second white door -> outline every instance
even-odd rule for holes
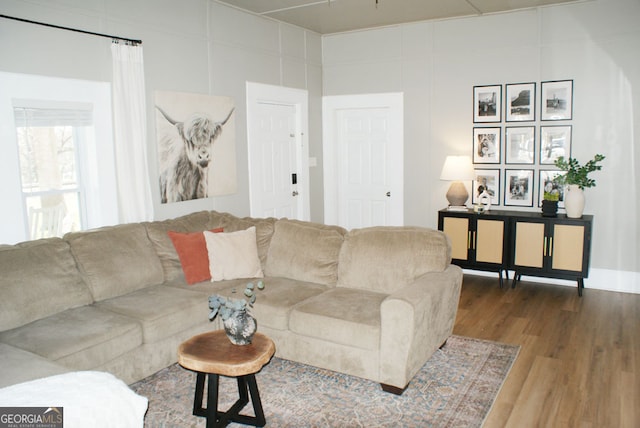
[[[403,225],[403,159],[402,94],[373,94],[365,95],[325,97],[324,102],[325,222],[337,224],[349,229],[380,225]]]

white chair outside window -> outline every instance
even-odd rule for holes
[[[31,207],[29,211],[31,235],[31,239],[47,238],[61,236],[63,232],[63,223],[66,213],[66,208],[64,202],[52,207],[35,208]]]

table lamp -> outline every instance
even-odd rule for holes
[[[440,178],[442,180],[452,181],[452,182],[445,196],[449,202],[449,210],[461,209],[466,210],[466,201],[468,200],[469,194],[463,182],[461,181],[466,181],[473,180],[474,176],[474,171],[470,156],[447,156],[443,166]]]

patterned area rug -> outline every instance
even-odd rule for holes
[[[444,347],[436,352],[418,373],[402,396],[386,393],[374,382],[277,358],[273,359],[256,377],[268,427],[481,427],[519,351],[516,346],[456,336],[452,336]],[[131,386],[134,391],[149,398],[149,407],[145,420],[145,427],[205,427],[205,419],[192,415],[195,374],[175,364]],[[234,379],[221,377],[219,390],[220,402],[219,409],[226,410],[237,398],[237,384]],[[253,415],[250,402],[242,413]],[[229,427],[240,427],[245,425],[231,423]]]

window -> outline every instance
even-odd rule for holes
[[[80,108],[47,108],[31,107],[27,105],[14,108],[19,160],[22,196],[29,229],[29,239],[35,239],[61,236],[67,232],[85,229],[86,212],[82,175],[79,166],[81,147],[91,144],[94,133],[91,106]]]
[[[69,231],[88,229],[118,224],[118,211],[111,106],[111,84],[104,82],[0,72],[0,178],[0,199],[4,203],[0,214],[0,244],[11,244],[36,238],[61,235]]]

